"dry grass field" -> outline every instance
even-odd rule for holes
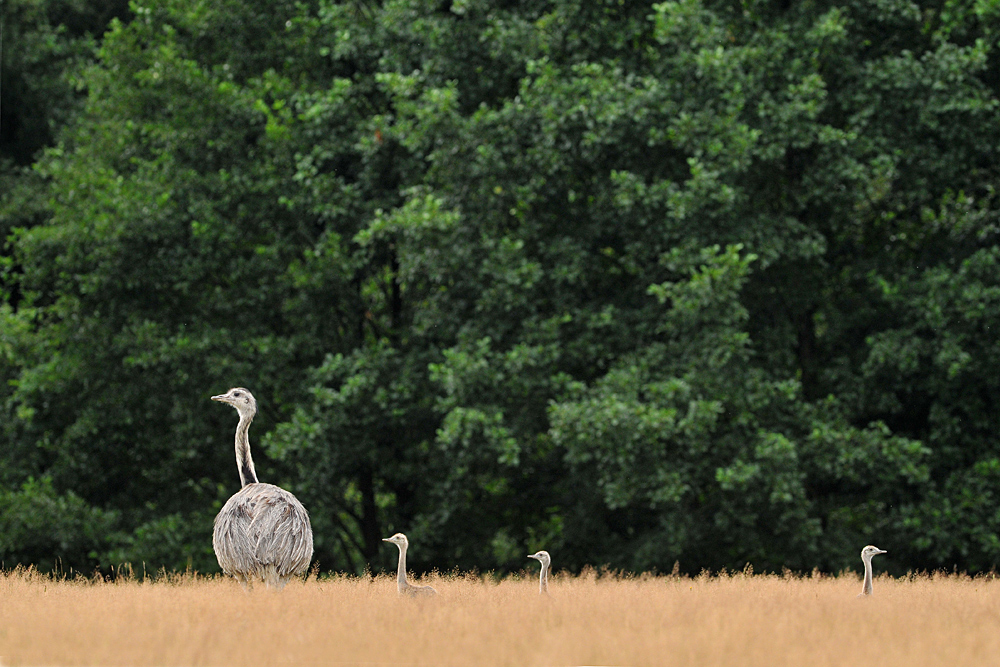
[[[880,667],[932,665],[982,665],[1000,662],[1000,581],[956,576],[877,578],[873,598],[857,599],[861,581],[853,576],[806,578],[770,576],[665,577],[559,576],[550,581],[550,596],[540,597],[534,579],[508,579],[498,583],[473,577],[425,577],[441,594],[431,599],[398,599],[392,578],[336,578],[293,582],[280,593],[261,588],[245,592],[237,583],[219,578],[181,576],[145,582],[104,583],[79,579],[75,581],[21,572],[0,574],[0,664],[10,665],[338,665],[728,665],[807,666],[876,664]]]

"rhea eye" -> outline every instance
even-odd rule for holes
[[[239,392],[234,392],[233,396],[236,397],[240,397],[241,395],[241,393]]]

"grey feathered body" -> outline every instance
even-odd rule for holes
[[[309,567],[313,551],[312,531],[308,513],[292,493],[274,485],[263,483],[249,483],[230,498],[215,519],[213,538],[213,547],[222,570],[245,584],[252,580],[261,579],[269,586],[282,588],[291,577],[304,573]]]

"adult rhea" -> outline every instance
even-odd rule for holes
[[[214,520],[213,547],[220,566],[225,573],[234,577],[244,585],[260,580],[270,587],[281,589],[291,577],[302,574],[308,569],[313,551],[312,531],[308,513],[293,494],[277,486],[258,482],[251,455],[248,434],[249,427],[257,411],[257,404],[252,394],[246,388],[236,387],[221,395],[211,396],[212,400],[230,405],[237,410],[239,417],[235,438],[236,457],[242,488],[230,498]]]

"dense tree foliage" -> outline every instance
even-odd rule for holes
[[[1000,324],[998,3],[955,0],[918,4],[906,0],[788,3],[779,1],[555,2],[253,2],[168,0],[101,15],[81,0],[73,11],[107,21],[107,31],[80,31],[64,70],[78,83],[32,117],[54,129],[0,145],[15,185],[4,198],[0,227],[6,234],[1,332],[0,559],[89,569],[124,562],[213,570],[210,521],[237,484],[231,444],[234,416],[206,399],[236,384],[252,388],[262,409],[252,431],[260,477],[294,491],[312,513],[317,557],[323,569],[379,569],[395,556],[379,538],[404,529],[418,568],[519,569],[527,552],[546,547],[563,567],[604,564],[628,570],[730,568],[835,570],[856,565],[859,547],[873,541],[890,551],[889,567],[989,569],[1000,563],[1000,453],[995,444],[1000,353],[992,334]],[[55,40],[5,67],[4,79],[29,80],[30,63],[53,57]],[[61,8],[42,1],[14,7]]]

